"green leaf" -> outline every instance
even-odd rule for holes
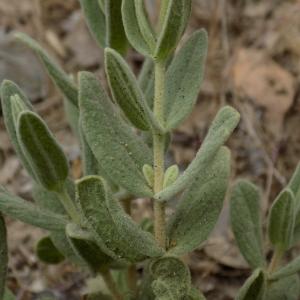
[[[93,176],[89,176],[80,180],[77,185],[77,193],[83,216],[85,217],[88,227],[94,235],[96,241],[106,254],[115,258],[122,258],[132,262],[141,261],[147,258],[156,257],[163,254],[163,250],[158,247],[152,235],[142,230],[123,210],[118,202],[112,196],[104,182],[100,177]]]
[[[79,109],[73,103],[69,101],[64,97],[64,109],[67,119],[68,122],[74,134],[78,137],[79,135]]]
[[[191,112],[196,102],[200,87],[203,80],[208,43],[207,38],[207,34],[205,30],[199,30],[195,32],[183,46],[173,60],[167,72],[166,79],[166,102],[165,107],[166,117],[166,128],[169,130],[178,126]]]
[[[229,106],[226,106],[220,110],[214,120],[209,130],[207,135],[204,140],[201,147],[198,152],[195,158],[182,175],[171,185],[155,196],[158,201],[166,201],[172,198],[177,194],[189,186],[200,172],[206,169],[220,148],[226,141],[230,136],[237,125],[239,121],[240,117],[239,113],[236,110]]]
[[[295,221],[295,199],[293,193],[289,189],[285,189],[278,195],[273,204],[270,211],[269,218],[268,232],[271,243],[276,247],[282,251],[286,250],[290,247],[292,240]]]
[[[7,234],[6,227],[4,219],[0,212],[0,299],[4,298],[5,291],[7,271],[8,257],[7,237]]]
[[[152,192],[146,181],[142,172],[143,165],[148,164],[152,165],[152,155],[149,148],[143,142],[122,119],[116,111],[95,76],[90,73],[82,72],[80,75],[80,108],[82,127],[87,141],[99,163],[112,182],[123,187],[135,195],[148,197],[152,195]]]
[[[49,130],[43,120],[39,116],[32,112],[22,112],[19,117],[18,121],[17,136],[25,156],[32,167],[34,173],[39,183],[49,190],[56,191],[61,191],[68,175],[68,162],[61,148],[53,135]]]
[[[264,300],[264,298],[266,291],[266,279],[264,274],[262,270],[258,269],[247,279],[245,283],[239,291],[237,297],[234,299],[239,300]]]
[[[0,211],[9,216],[13,218],[32,225],[38,227],[48,230],[59,230],[63,229],[67,223],[67,219],[62,215],[54,213],[48,210],[39,208],[31,203],[26,201],[21,198],[12,195],[0,187]]]
[[[183,194],[174,214],[171,218],[168,224],[168,239],[170,242],[170,247],[169,252],[177,255],[181,255],[191,251],[198,247],[202,242],[206,240],[209,234],[214,228],[223,205],[223,201],[226,192],[230,174],[230,152],[227,148],[222,147],[216,157],[208,167],[197,174],[193,183]]]
[[[295,275],[283,278],[281,280],[273,282],[268,286],[267,292],[265,298],[265,300],[297,300],[299,299],[300,291],[300,284],[299,277],[296,273]]]
[[[152,59],[148,58],[146,58],[140,71],[138,79],[138,83],[150,108],[152,109],[153,108],[154,90],[154,63]]]
[[[44,65],[49,75],[55,84],[60,90],[64,96],[76,106],[78,106],[78,91],[76,86],[70,78],[55,62],[39,44],[34,40],[27,35],[19,32],[14,35],[18,40],[33,50],[37,55],[40,59]]]
[[[156,44],[156,37],[152,27],[149,20],[145,6],[144,1],[145,0],[134,0],[136,13],[138,24],[140,28],[141,33],[143,36],[150,49],[154,49]]]
[[[179,173],[179,169],[177,165],[171,165],[166,171],[164,175],[163,188],[165,188],[169,186],[170,185],[175,182],[175,181],[178,177]]]
[[[154,186],[154,172],[153,167],[147,164],[143,166],[143,173],[146,179],[149,186],[152,187]]]
[[[132,46],[134,48],[139,52],[144,55],[147,56],[151,56],[152,50],[149,46],[147,41],[145,40],[144,35],[141,28],[140,28],[138,20],[137,13],[134,0],[123,0],[122,3],[122,15],[123,23],[126,35],[128,40]]]
[[[184,299],[185,300],[204,300],[206,299],[203,294],[198,291],[197,289],[192,287],[189,293]]]
[[[162,25],[162,29],[158,39],[154,56],[158,60],[163,60],[167,58],[170,54],[176,47],[187,25],[191,10],[191,0],[170,0],[166,14]]]
[[[94,293],[87,296],[88,297],[83,299],[90,300],[113,300],[113,298],[111,296],[103,294],[104,293],[98,292],[96,293]]]
[[[148,105],[133,73],[129,68],[125,60],[114,50],[107,48],[105,51],[105,60],[106,72],[114,100],[116,101],[132,124],[142,130],[149,130],[152,126],[159,127]]]
[[[92,35],[98,44],[102,48],[106,47],[106,34],[107,30],[106,25],[106,18],[104,12],[104,8],[103,6],[101,10],[100,1],[98,0],[80,0],[81,7],[87,24],[90,31]]]
[[[295,196],[297,211],[299,210],[300,206],[300,164],[299,162],[287,186],[293,193]]]
[[[9,135],[12,145],[13,145],[19,159],[24,167],[32,178],[35,179],[35,175],[29,163],[24,155],[18,140],[16,130],[16,124],[14,120],[13,108],[12,107],[11,97],[17,95],[23,102],[23,106],[27,107],[28,110],[32,110],[32,106],[30,102],[18,86],[14,83],[12,81],[4,80],[1,86],[1,101],[3,114],[5,125]]]
[[[9,289],[6,289],[5,292],[3,300],[16,300],[16,298],[13,294]]]
[[[46,236],[39,240],[39,241],[36,247],[36,253],[39,259],[43,262],[49,264],[58,264],[62,262],[65,258],[55,246],[49,236]]]
[[[299,210],[296,214],[295,220],[295,224],[293,234],[293,240],[291,246],[295,245],[295,244],[299,243],[300,239],[300,212]]]
[[[281,268],[270,276],[270,280],[276,280],[284,278],[299,272],[300,270],[300,256],[298,257],[289,263],[285,266]]]
[[[189,270],[185,264],[178,258],[174,256],[166,256],[155,260],[152,262],[150,267],[154,280],[152,284],[152,288],[157,300],[164,300],[183,299],[189,292],[191,288],[191,276]]]
[[[243,256],[252,268],[264,267],[266,263],[263,250],[262,226],[260,212],[260,204],[261,196],[257,187],[251,183],[245,180],[238,180],[234,186],[232,191],[230,203],[230,216],[232,227],[237,244]]]
[[[105,3],[106,26],[106,46],[116,50],[121,54],[125,54],[127,50],[127,37],[126,37],[123,25],[121,12],[122,0],[106,0]]]

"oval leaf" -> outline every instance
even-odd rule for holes
[[[266,279],[264,274],[262,270],[258,269],[251,275],[239,291],[237,297],[234,299],[239,300],[263,300],[265,295],[266,289]]]
[[[36,253],[39,259],[43,262],[49,264],[58,264],[62,262],[65,258],[55,246],[49,236],[42,238],[38,243],[36,247]]]
[[[101,9],[99,0],[80,0],[81,7],[85,17],[86,22],[91,33],[94,38],[98,44],[102,48],[106,47],[106,18],[104,12],[104,7]]]
[[[203,80],[204,70],[208,44],[207,35],[206,30],[200,30],[195,32],[183,46],[173,60],[167,72],[166,79],[166,101],[165,108],[166,116],[165,115],[167,131],[177,127],[191,112],[196,102],[200,87]]]
[[[256,186],[245,180],[240,180],[234,185],[230,202],[230,216],[232,227],[239,249],[246,260],[252,268],[264,267],[266,263],[263,251],[262,226],[260,212],[260,202],[261,196]]]
[[[7,233],[4,219],[0,212],[0,299],[3,299],[4,297],[5,292],[6,288],[5,289],[6,283],[7,270],[8,258],[7,237]]]
[[[117,258],[123,258],[133,262],[140,261],[150,257],[156,257],[163,254],[163,250],[158,247],[152,235],[142,230],[123,210],[118,202],[114,199],[101,178],[94,176],[89,176],[80,180],[77,185],[77,193],[82,212],[90,229],[94,233],[95,239],[98,243],[100,242],[101,249],[110,256]]]
[[[54,137],[40,117],[32,112],[24,112],[20,114],[18,121],[17,136],[23,151],[34,172],[39,183],[49,190],[57,191],[61,191],[68,175],[68,162],[61,148],[56,141]]]
[[[284,251],[288,249],[292,243],[293,233],[295,222],[295,199],[293,193],[289,189],[285,189],[278,195],[273,204],[270,211],[269,217],[269,221],[268,230],[269,238],[272,244],[281,251]]]
[[[210,165],[209,165],[197,175],[193,183],[183,194],[174,214],[171,218],[168,224],[168,239],[170,242],[170,247],[169,252],[177,255],[181,255],[191,251],[198,247],[202,242],[206,240],[209,234],[214,228],[223,205],[223,201],[226,192],[230,174],[230,151],[223,146]]]
[[[195,158],[182,175],[171,185],[154,197],[160,201],[166,201],[172,198],[177,194],[189,186],[202,170],[205,170],[220,148],[226,141],[230,136],[233,131],[239,122],[240,116],[238,112],[230,106],[226,106],[219,111],[212,124]]]
[[[86,72],[80,73],[80,108],[82,128],[88,143],[99,163],[112,182],[123,187],[133,194],[148,197],[152,195],[152,192],[146,181],[142,172],[142,169],[145,164],[152,164],[152,156],[150,150],[143,142],[122,119],[117,113],[95,76]]]
[[[24,44],[33,50],[41,60],[45,67],[49,75],[55,84],[66,98],[70,101],[76,106],[78,106],[78,91],[76,86],[70,78],[54,61],[42,48],[38,43],[27,35],[23,33],[15,33],[15,37]]]
[[[163,60],[167,58],[170,54],[176,47],[187,25],[191,10],[191,0],[170,0],[168,8],[166,12],[165,19],[162,25],[162,29],[158,39],[154,56],[158,60]]]

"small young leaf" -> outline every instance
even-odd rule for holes
[[[11,100],[12,113],[13,117],[13,121],[16,127],[19,114],[23,112],[24,111],[30,111],[27,107],[25,103],[23,101],[18,94],[11,96],[10,100]]]
[[[164,175],[164,179],[163,186],[164,189],[170,185],[175,182],[175,181],[178,177],[179,173],[179,169],[177,165],[171,165],[166,171]]]
[[[104,252],[113,257],[122,258],[126,259],[132,262],[140,261],[146,258],[157,257],[163,254],[163,250],[158,247],[155,242],[152,235],[142,230],[123,210],[118,202],[112,196],[104,182],[100,177],[93,176],[89,176],[80,180],[77,185],[77,193],[82,212],[86,220],[88,226],[93,233],[96,241]]]
[[[278,195],[273,204],[270,211],[269,218],[268,232],[271,243],[276,247],[282,251],[286,250],[290,247],[292,240],[295,221],[295,199],[293,193],[289,189],[285,189]]]
[[[176,255],[181,255],[191,251],[198,247],[202,242],[206,240],[209,234],[215,226],[223,205],[223,201],[227,188],[230,172],[230,152],[226,147],[222,147],[210,165],[209,165],[196,176],[192,184],[183,194],[174,214],[171,218],[168,224],[168,238],[170,246],[169,253]]]
[[[100,248],[94,243],[92,238],[89,232],[82,230],[77,224],[69,223],[66,228],[66,235],[75,253],[84,260],[89,267],[93,272],[97,273],[101,268],[106,267],[113,262],[113,259],[102,252]]]
[[[133,0],[123,0],[122,3],[122,16],[125,32],[127,36],[127,38],[130,43],[137,51],[146,56],[151,56],[152,50],[149,46],[147,42],[144,38],[144,36],[139,25],[136,8],[135,5],[135,1]]]
[[[296,274],[291,276],[283,278],[280,280],[272,282],[269,284],[266,295],[264,300],[297,300],[299,299],[300,291],[300,283],[299,276]]]
[[[266,291],[266,279],[264,274],[262,270],[258,269],[248,278],[248,279],[239,291],[237,297],[234,299],[239,300],[264,300],[265,295]]]
[[[239,122],[240,116],[238,112],[230,106],[226,106],[219,111],[212,124],[204,141],[195,158],[189,166],[181,176],[171,185],[155,196],[158,201],[167,201],[186,188],[192,183],[194,179],[201,171],[206,169],[208,164],[210,164],[212,160],[220,148],[226,141],[230,136],[233,131]]]
[[[100,3],[102,3],[101,1],[97,0],[80,0],[81,7],[85,17],[86,22],[91,33],[96,41],[100,47],[105,48],[106,46],[106,18],[104,12],[104,7],[101,8]]]
[[[285,266],[281,268],[270,276],[270,280],[276,280],[284,278],[299,272],[300,270],[300,256],[294,260],[289,263]]]
[[[5,223],[4,219],[0,212],[0,299],[4,298],[5,291],[7,270],[8,258],[7,238],[7,235]]]
[[[263,251],[262,226],[260,212],[260,202],[261,196],[256,186],[245,180],[240,180],[235,184],[231,195],[230,206],[230,217],[235,238],[239,248],[246,260],[253,269],[260,267],[264,267],[266,263]]]
[[[65,258],[55,246],[49,236],[43,237],[45,238],[40,239],[36,247],[36,253],[39,259],[43,262],[49,264],[58,264],[62,262]]]
[[[16,130],[16,125],[12,108],[11,96],[12,97],[16,95],[22,100],[23,104],[28,110],[32,110],[32,106],[30,102],[20,89],[16,84],[8,80],[4,80],[1,86],[1,101],[3,114],[5,125],[9,135],[11,142],[13,145],[18,157],[21,161],[24,167],[32,178],[35,179],[35,175],[29,163],[24,155],[18,140]]]
[[[195,104],[203,78],[206,57],[208,44],[207,38],[207,34],[205,30],[199,30],[194,33],[180,50],[173,60],[167,72],[166,79],[166,102],[165,107],[166,117],[166,128],[169,130],[178,126],[191,112]]]
[[[168,8],[165,17],[165,19],[162,25],[162,29],[158,39],[154,56],[158,60],[162,60],[166,59],[175,48],[185,30],[190,15],[191,9],[191,0],[170,0]]]
[[[127,50],[127,40],[123,26],[121,10],[122,0],[106,0],[105,3],[106,28],[107,33],[106,34],[106,46],[116,50],[121,54],[125,54]]]
[[[48,210],[39,208],[31,203],[26,201],[21,198],[14,196],[10,194],[1,187],[0,188],[0,211],[7,215],[11,217],[32,225],[38,227],[48,230],[59,230],[63,229],[67,223],[67,219],[62,215],[56,214]]]
[[[90,73],[82,72],[80,75],[80,108],[82,129],[89,145],[96,158],[103,169],[112,182],[123,187],[135,195],[148,197],[152,195],[152,192],[146,181],[142,172],[143,165],[148,164],[152,165],[152,155],[149,149],[143,142],[122,119],[117,113],[95,76]]]
[[[15,36],[19,40],[34,51],[42,61],[49,75],[53,81],[60,90],[64,96],[76,106],[78,106],[78,91],[76,86],[67,74],[55,63],[53,59],[49,57],[45,50],[43,50],[41,46],[34,40],[25,34],[23,33],[16,33]]]
[[[37,115],[31,112],[24,112],[20,114],[18,121],[17,136],[25,156],[32,167],[34,173],[39,183],[49,190],[58,191],[60,192],[68,176],[68,162],[62,150],[42,119]]]
[[[110,86],[114,99],[119,105],[122,109],[127,117],[133,125],[142,130],[149,130],[154,122],[154,117],[148,105],[132,71],[130,70],[128,66],[124,60],[116,51],[107,48],[105,51],[105,58],[106,72]]]
[[[143,166],[143,173],[146,179],[149,186],[152,187],[153,187],[154,183],[154,172],[153,167],[147,164]]]
[[[150,269],[154,280],[152,284],[153,291],[156,296],[155,299],[160,300],[185,299],[184,298],[189,292],[191,288],[191,276],[189,270],[185,264],[178,258],[174,256],[167,256],[154,260],[151,264]]]

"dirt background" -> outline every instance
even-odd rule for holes
[[[169,159],[178,163],[183,168],[192,160],[206,133],[209,125],[217,110],[226,103],[232,105],[240,111],[242,118],[240,125],[228,143],[233,152],[232,167],[232,181],[238,177],[248,178],[263,188],[262,209],[264,216],[275,196],[289,179],[300,158],[300,100],[299,96],[300,70],[300,0],[193,0],[193,9],[187,35],[197,28],[205,27],[209,34],[209,52],[206,69],[206,74],[197,105],[189,119],[174,132]],[[12,31],[24,31],[39,41],[69,73],[75,74],[79,70],[91,70],[103,77],[103,53],[88,33],[77,0],[0,0],[0,82],[5,78],[14,80],[25,90],[39,113],[43,116],[61,143],[70,161],[73,175],[76,179],[82,174],[78,143],[67,124],[63,109],[62,98],[47,77],[42,66],[32,53],[14,42],[11,37]],[[84,282],[86,275],[67,263],[56,266],[48,266],[38,261],[34,254],[35,243],[45,232],[7,218],[10,254],[8,283],[20,300],[33,299],[45,292],[60,299],[78,300],[85,287]],[[186,258],[192,270],[194,284],[204,292],[208,299],[232,300],[238,288],[249,274],[247,264],[239,255],[229,228],[228,215],[228,204],[226,200],[222,215],[211,238],[203,247]],[[10,143],[0,115],[0,184],[30,201],[32,184],[15,155]],[[127,58],[138,73],[143,58],[131,50]],[[142,200],[134,204],[136,216],[146,208]],[[298,253],[295,249],[288,256],[293,257]]]

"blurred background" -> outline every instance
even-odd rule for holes
[[[193,0],[192,16],[184,40],[193,30],[204,27],[209,33],[209,48],[205,79],[197,105],[189,119],[174,132],[168,160],[177,162],[184,169],[193,158],[202,141],[217,110],[226,103],[238,109],[242,116],[241,123],[228,144],[233,151],[232,168],[232,182],[238,177],[248,178],[262,188],[262,211],[265,216],[273,199],[290,177],[300,158],[300,17],[300,0]],[[13,80],[22,87],[61,143],[69,159],[74,179],[81,176],[81,164],[78,143],[65,118],[62,97],[49,80],[40,62],[31,51],[16,43],[11,36],[12,31],[22,31],[28,33],[42,44],[68,72],[75,75],[78,70],[94,71],[105,81],[103,69],[103,54],[89,34],[77,0],[0,0],[0,83],[4,78]],[[45,291],[62,299],[77,300],[85,287],[84,282],[86,275],[67,263],[56,266],[48,266],[38,261],[34,254],[35,243],[44,235],[43,231],[7,218],[10,255],[8,283],[21,300],[33,299]],[[224,210],[211,238],[204,246],[186,258],[192,271],[194,284],[204,292],[208,299],[221,300],[231,300],[249,273],[247,265],[238,252],[233,240],[228,217],[228,204],[225,200]],[[32,184],[15,155],[5,130],[2,117],[0,112],[0,184],[30,201]],[[130,50],[127,59],[137,73],[144,58]],[[143,201],[135,201],[134,206],[136,217],[149,208]],[[291,258],[297,254],[296,249],[289,253]],[[155,0],[147,0],[154,9]]]

